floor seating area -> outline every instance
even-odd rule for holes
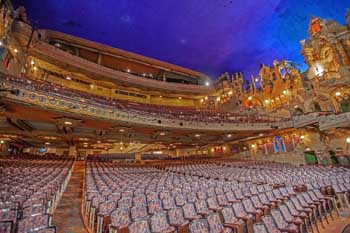
[[[318,232],[324,228],[339,215],[339,209],[345,208],[348,203],[350,191],[350,169],[337,167],[298,166],[264,161],[243,161],[223,160],[225,161],[207,162],[192,161],[191,164],[181,162],[166,162],[155,165],[125,165],[108,162],[88,161],[86,165],[85,188],[83,204],[83,216],[92,232],[128,232],[132,233],[149,232],[183,232],[204,233],[235,232],[239,233],[288,232]]]
[[[53,157],[48,156],[40,159],[37,157],[26,155],[19,157],[15,157],[8,159],[0,159],[0,233],[25,233],[29,232],[36,233],[52,233],[56,232],[55,227],[51,225],[51,217],[70,178],[73,160],[69,159]]]

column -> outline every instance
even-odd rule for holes
[[[101,53],[98,53],[98,58],[97,62],[100,66],[101,65],[102,55]]]
[[[0,157],[6,157],[4,156],[8,155],[8,151],[9,143],[5,141],[0,141],[3,143],[0,143]]]
[[[77,153],[76,146],[70,146],[69,149],[69,156],[74,157],[74,159],[77,155]]]
[[[268,155],[268,151],[266,143],[264,143],[265,156],[266,155]]]

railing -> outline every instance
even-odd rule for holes
[[[320,130],[327,130],[331,128],[344,127],[349,127],[350,125],[350,112],[345,112],[347,113],[338,114],[334,114],[327,116],[323,116],[319,117],[319,126]]]

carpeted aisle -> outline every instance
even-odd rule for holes
[[[58,233],[88,233],[84,226],[83,221],[81,217],[81,209],[83,181],[83,177],[85,170],[85,163],[82,161],[76,161],[75,166],[73,170],[71,178],[63,195],[62,198],[53,215],[53,219],[52,224],[55,225]]]

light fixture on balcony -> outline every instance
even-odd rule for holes
[[[252,100],[252,96],[249,96],[248,99],[250,102]]]
[[[334,94],[337,96],[341,96],[341,92],[338,91]]]
[[[50,145],[50,142],[45,142],[45,145]]]
[[[67,76],[66,78],[67,80],[71,80],[71,77]]]
[[[0,144],[4,144],[5,143],[4,140],[0,140]]]
[[[211,85],[210,84],[209,81],[205,82],[206,87],[207,86]]]
[[[18,50],[16,48],[12,51],[14,51],[14,53],[18,53]]]
[[[132,71],[129,69],[125,70],[129,73]]]
[[[64,124],[67,125],[72,125],[72,122],[68,121],[65,121]]]
[[[305,137],[306,136],[302,135],[301,134],[300,139],[304,139]]]
[[[346,143],[350,144],[350,137],[347,137],[346,139]]]
[[[232,134],[228,134],[227,137],[230,138],[232,137]]]

